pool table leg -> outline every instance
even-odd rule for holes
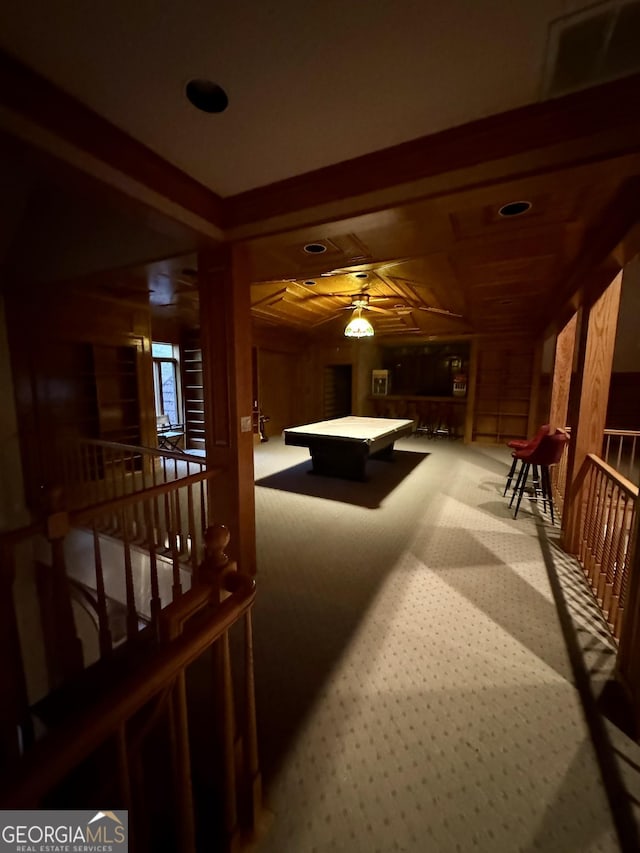
[[[319,444],[309,448],[313,466],[312,473],[320,475],[338,477],[355,480],[366,480],[365,469],[368,452],[366,444],[350,445],[343,446],[333,443],[329,444]]]

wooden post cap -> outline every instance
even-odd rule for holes
[[[206,559],[211,561],[215,567],[219,568],[224,566],[230,561],[224,549],[228,546],[230,539],[230,532],[227,527],[221,524],[217,524],[207,527],[204,535],[205,553]]]

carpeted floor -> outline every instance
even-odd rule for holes
[[[503,448],[468,448],[457,442],[410,438],[398,442],[395,462],[369,462],[369,483],[357,483],[308,475],[309,453],[274,439],[256,448],[259,593],[255,611],[257,700],[266,801],[275,817],[259,853],[391,852],[420,853],[542,851],[565,852],[638,850],[633,798],[639,796],[640,751],[601,711],[614,659],[613,646],[594,609],[579,569],[557,546],[557,533],[528,500],[515,521],[502,494],[509,456]]]

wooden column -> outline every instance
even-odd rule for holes
[[[474,414],[478,367],[478,340],[475,336],[471,342],[469,364],[469,371],[467,397],[465,415],[464,440],[464,444],[471,444],[473,440],[473,432]]]
[[[595,303],[583,305],[578,342],[578,360],[577,371],[571,385],[569,405],[570,409],[569,419],[572,429],[567,471],[567,500],[562,518],[566,520],[562,544],[569,553],[577,554],[579,524],[582,507],[578,485],[580,474],[587,453],[601,454],[607,411],[609,390],[621,289],[622,273],[619,273]]]
[[[552,431],[567,426],[568,409],[577,326],[577,311],[571,319],[559,333],[556,340],[550,407],[549,421]]]
[[[250,298],[250,281],[245,250],[239,243],[200,252],[198,260],[206,433],[206,451],[208,466],[222,469],[222,474],[210,482],[209,501],[209,520],[223,523],[231,530],[234,555],[244,573],[254,574],[256,566],[255,539],[255,512],[252,427],[252,378]]]

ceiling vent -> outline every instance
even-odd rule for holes
[[[611,0],[558,19],[550,24],[542,94],[543,98],[552,98],[592,86],[640,71],[640,0]]]

